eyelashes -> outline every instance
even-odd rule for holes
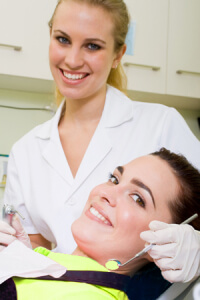
[[[87,43],[86,45],[85,43],[85,48],[91,51],[91,52],[93,51],[97,51],[101,49],[102,47],[99,45],[95,43]],[[56,36],[56,40],[62,45],[70,45],[71,43],[71,42],[67,37],[61,36]]]
[[[130,196],[133,201],[135,201],[136,204],[143,208],[147,207],[146,206],[146,202],[144,198],[138,193],[134,192],[135,193],[131,193]],[[108,181],[113,183],[115,185],[119,184],[119,180],[113,173],[109,173],[108,177]]]
[[[108,177],[108,181],[113,182],[111,183],[118,184],[119,182],[119,181],[117,177],[111,173],[109,173]]]

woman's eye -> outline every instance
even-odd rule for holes
[[[119,182],[116,176],[112,174],[109,174],[109,181],[110,181],[115,184],[117,185]]]
[[[90,50],[99,50],[101,47],[100,46],[96,44],[91,43],[87,45],[87,48]]]
[[[136,203],[140,206],[144,208],[145,207],[145,203],[143,199],[139,196],[139,195],[135,194],[131,196]]]
[[[67,38],[63,37],[60,37],[60,36],[56,38],[61,44],[69,44],[69,40]]]

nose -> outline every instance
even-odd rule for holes
[[[77,46],[73,45],[68,49],[67,50],[65,58],[65,63],[70,69],[75,70],[80,69],[83,65],[84,64],[83,53],[82,49],[81,49]]]
[[[122,193],[121,188],[118,187],[120,186],[108,186],[106,187],[101,189],[100,193],[100,197],[104,200],[108,202],[110,206],[115,207],[117,204],[120,198],[122,197]]]

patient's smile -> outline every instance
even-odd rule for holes
[[[89,211],[91,211],[89,212],[100,220],[107,225],[110,225],[111,227],[111,223],[101,214],[99,214],[101,213],[94,208],[95,207],[90,207]]]

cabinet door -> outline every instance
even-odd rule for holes
[[[9,47],[0,46],[0,74],[25,77],[37,79],[52,79],[49,67],[48,58],[49,32],[48,21],[57,2],[56,0],[36,0],[32,1],[22,0],[0,0],[0,26],[1,30],[0,35],[0,44],[16,45],[21,47],[21,51],[14,51],[13,48]]]
[[[23,49],[24,43],[25,16],[24,12],[28,9],[28,1],[21,0],[15,1],[17,0],[0,0],[0,74],[7,74],[13,69],[15,69],[15,61],[19,59],[22,55],[22,51],[19,49]]]
[[[128,77],[128,89],[133,90],[158,93],[165,93],[166,89],[165,85],[166,79],[166,67],[167,45],[168,4],[168,0],[153,0],[149,1],[145,0],[125,0],[129,9],[131,15],[131,19],[135,22],[134,55],[125,55],[123,61],[125,64],[125,70]]]
[[[1,48],[8,47],[6,48],[10,48],[14,49],[10,46],[21,46],[23,40],[24,26],[24,21],[20,14],[20,16],[19,17],[19,12],[23,7],[23,0],[17,0],[19,1],[13,0],[0,0],[0,40]],[[22,13],[23,15],[23,10]]]
[[[170,0],[169,21],[169,31],[168,54],[167,94],[169,94],[200,98],[200,0]]]

